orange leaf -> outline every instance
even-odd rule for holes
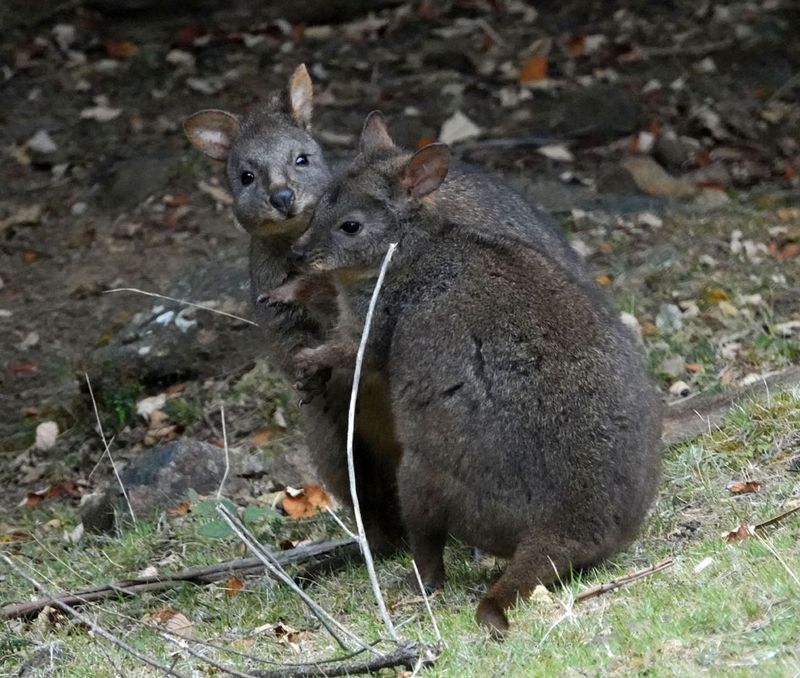
[[[188,513],[191,507],[191,502],[188,500],[184,500],[167,510],[170,515],[184,515]]]
[[[248,439],[251,444],[257,447],[265,446],[270,441],[273,436],[274,432],[270,426],[264,425],[251,434]]]
[[[641,323],[642,327],[642,331],[645,336],[651,336],[657,333],[657,328],[655,324],[649,321],[645,321]]]
[[[416,148],[421,148],[430,144],[435,143],[436,139],[426,136],[421,136],[417,142]]]
[[[750,481],[738,482],[730,483],[727,488],[731,494],[741,494],[754,493],[760,491],[764,485],[760,481],[752,480]]]
[[[243,583],[238,577],[232,576],[228,578],[225,584],[224,590],[226,596],[232,596],[237,594],[243,587]]]
[[[224,441],[216,437],[209,437],[206,441],[210,444],[224,449]]]
[[[742,542],[748,540],[753,533],[753,529],[746,523],[741,523],[737,529],[730,532],[726,535],[726,542],[729,543]]]
[[[24,263],[29,264],[35,262],[39,256],[35,252],[31,251],[27,251],[23,253],[22,258]]]
[[[132,42],[127,40],[115,40],[111,39],[105,41],[106,54],[110,57],[119,57],[126,58],[131,57],[137,54],[139,50],[138,46]]]
[[[324,491],[319,485],[305,485],[298,491],[287,487],[287,493],[282,505],[287,515],[295,519],[299,519],[311,517],[320,511],[331,505],[330,499]]]
[[[576,35],[570,35],[566,40],[564,44],[564,48],[569,57],[576,58],[584,55],[585,51],[585,36],[581,33]]]
[[[11,372],[16,373],[35,371],[38,367],[38,363],[23,363],[9,368]]]
[[[604,274],[596,277],[596,282],[602,286],[606,286],[610,285],[612,281],[610,276]]]
[[[541,56],[531,56],[518,74],[518,80],[522,82],[533,82],[543,80],[547,78],[547,61],[545,57]]]
[[[686,363],[685,368],[690,372],[697,373],[701,373],[705,371],[703,365],[696,363]]]
[[[39,505],[43,500],[43,496],[37,493],[29,492],[24,502],[24,506],[28,508],[33,508]]]

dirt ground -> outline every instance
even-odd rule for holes
[[[12,506],[30,489],[64,476],[85,478],[101,450],[91,431],[82,370],[101,382],[97,356],[137,313],[153,313],[154,300],[134,294],[102,294],[108,288],[129,287],[202,301],[217,294],[219,280],[231,311],[246,315],[246,236],[231,223],[221,170],[190,147],[180,130],[182,117],[207,106],[242,112],[284,85],[298,62],[307,63],[316,87],[315,130],[334,158],[351,148],[366,112],[384,110],[398,142],[411,146],[444,136],[462,158],[495,169],[554,212],[644,340],[649,362],[665,392],[698,391],[747,381],[800,359],[800,5],[789,0],[714,3],[576,2],[526,4],[518,1],[383,2],[369,15],[355,2],[333,3],[339,10],[323,13],[317,3],[264,3],[224,5],[177,3],[174,14],[159,13],[156,3],[103,0],[39,3],[9,0],[0,9],[0,91],[4,103],[0,114],[0,320],[0,465],[3,469],[2,506]],[[176,429],[205,439],[217,433],[207,414],[251,368],[258,336],[241,326],[237,334],[192,357],[193,371],[162,369],[154,378],[141,378],[130,400],[159,393],[176,383],[189,390],[202,411]],[[104,418],[123,450],[146,446],[146,429],[119,394],[106,389],[101,405]],[[231,412],[233,432],[245,438],[261,430],[283,405],[258,410],[254,397]],[[49,452],[30,453],[37,424],[52,419],[65,434]]]

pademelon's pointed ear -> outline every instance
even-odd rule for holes
[[[217,160],[226,160],[240,129],[239,119],[234,115],[225,111],[216,109],[206,109],[193,114],[184,120],[183,127],[186,136],[193,145],[210,157]]]
[[[368,154],[380,150],[391,150],[395,148],[395,145],[389,134],[383,114],[378,110],[370,112],[364,123],[359,140],[359,152]]]
[[[432,143],[418,150],[410,159],[403,170],[400,182],[411,198],[418,199],[423,198],[437,189],[444,180],[448,172],[450,155],[448,146],[443,143]]]
[[[289,82],[289,95],[290,113],[297,124],[304,129],[310,129],[313,106],[313,85],[305,64],[300,64],[295,70],[292,75]]]

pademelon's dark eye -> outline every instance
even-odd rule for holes
[[[341,224],[339,228],[344,232],[349,235],[353,235],[357,233],[361,228],[361,223],[354,221],[346,221]]]
[[[305,166],[309,164],[309,160],[308,155],[305,154],[301,154],[296,157],[295,161],[295,165],[298,166]]]
[[[242,185],[246,186],[252,184],[255,179],[255,175],[250,171],[246,171],[241,174],[240,178]]]

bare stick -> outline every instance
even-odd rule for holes
[[[221,498],[224,485],[229,473],[230,466],[229,451],[227,439],[225,418],[224,409],[224,405],[220,405],[220,409],[222,430],[225,459],[225,469],[217,493],[217,499]]]
[[[234,319],[251,325],[258,326],[258,323],[248,319],[204,305],[199,304],[185,300],[155,293],[149,292],[135,288],[129,288],[116,288],[105,290],[102,293],[128,292],[132,292],[148,296],[162,299],[189,306]]]
[[[753,527],[754,530],[762,530],[766,527],[777,523],[789,516],[800,510],[800,504],[799,506],[794,507],[765,521],[758,524]]]
[[[437,623],[433,614],[427,594],[419,571],[416,563],[414,559],[412,559],[412,566],[423,597],[426,608],[434,629],[439,644],[443,642]]]
[[[437,657],[436,649],[429,646],[419,646],[416,642],[406,641],[390,653],[382,654],[372,658],[348,663],[333,664],[327,663],[323,665],[291,668],[256,672],[257,678],[308,678],[320,676],[329,677],[376,673],[382,669],[401,666],[411,669],[420,659],[424,666],[431,666]]]
[[[165,665],[141,653],[134,648],[101,627],[85,615],[63,602],[54,598],[45,587],[26,573],[4,554],[0,553],[0,558],[19,576],[27,581],[39,591],[49,597],[52,604],[87,626],[97,635],[119,647],[131,655],[166,674],[180,678],[184,678],[184,675]]]
[[[346,652],[351,650],[334,629],[337,630],[355,642],[361,647],[379,655],[375,649],[346,628],[336,620],[307,595],[305,591],[297,585],[271,553],[262,547],[249,531],[227,508],[224,504],[219,504],[216,509],[223,519],[244,544],[259,558],[269,572],[276,578],[285,584],[298,595],[329,633]]]
[[[97,406],[88,373],[85,373],[85,378],[89,391],[97,423],[99,434],[104,445],[105,449],[105,453],[108,457],[113,471],[127,505],[132,518],[135,523],[136,517],[126,490],[120,476],[110,451],[109,445],[104,434]]]
[[[337,524],[349,537],[353,539],[358,540],[358,536],[350,530],[333,510],[329,506],[325,506],[325,510],[334,520]]]
[[[579,593],[575,597],[574,602],[579,602],[602,594],[616,589],[640,579],[668,568],[673,565],[674,559],[666,559],[658,564],[632,572],[611,581],[594,586]]]
[[[48,605],[53,606],[56,600],[72,605],[77,605],[125,595],[136,595],[140,593],[167,590],[178,586],[185,582],[197,585],[204,585],[227,579],[232,573],[241,576],[260,574],[265,568],[260,559],[253,557],[188,568],[171,574],[161,574],[120,581],[87,588],[78,591],[58,594],[53,598],[43,598],[33,601],[3,606],[0,616],[6,618],[29,617],[35,615]],[[351,540],[321,542],[281,552],[274,557],[282,565],[309,560],[355,544]]]
[[[397,243],[391,243],[385,256],[372,295],[365,320],[365,324],[356,358],[349,406],[347,438],[347,459],[351,499],[359,537],[359,542],[367,568],[374,595],[378,605],[380,615],[392,640],[399,642],[399,638],[394,627],[384,601],[378,582],[373,559],[367,540],[357,494],[354,460],[354,437],[356,404],[362,366],[373,315],[379,294],[388,266],[397,247]]]
[[[784,560],[769,542],[769,541],[754,531],[753,535],[758,541],[764,545],[767,549],[778,561],[793,580],[798,587],[800,587],[800,578],[795,574]]]

